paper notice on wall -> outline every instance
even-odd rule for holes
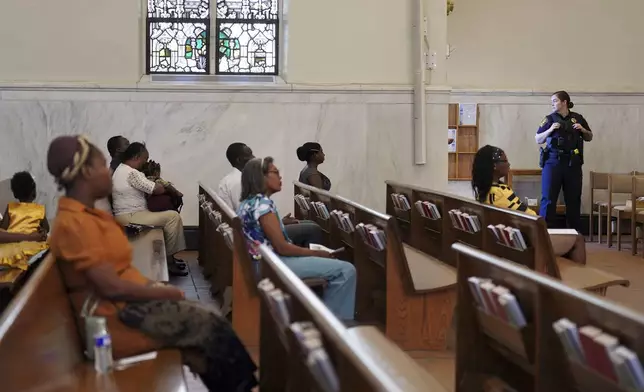
[[[477,125],[477,104],[459,104],[459,125]]]
[[[456,134],[457,130],[455,129],[448,129],[448,152],[456,152]]]

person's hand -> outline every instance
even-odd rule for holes
[[[557,122],[551,125],[550,130],[553,131],[560,128],[561,126],[561,124]]]
[[[170,295],[172,300],[184,300],[185,298],[185,293],[181,290],[176,287],[169,285],[168,284],[165,288],[171,293]]]
[[[579,123],[575,123],[574,125],[573,123],[573,128],[580,131],[586,131],[584,127],[580,124]]]
[[[330,253],[323,250],[314,250],[312,256],[316,257],[327,258],[331,259],[335,258],[333,254]]]
[[[291,216],[291,213],[290,213],[283,217],[282,221],[284,225],[288,225],[295,224],[299,223],[299,221]]]

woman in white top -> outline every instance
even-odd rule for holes
[[[147,195],[164,193],[166,190],[163,185],[151,181],[139,170],[143,164],[149,160],[149,154],[144,144],[136,142],[129,145],[122,155],[122,162],[113,173],[113,189],[112,193],[113,205],[113,211],[115,218],[121,225],[136,224],[158,226],[163,227],[164,237],[168,262],[169,273],[173,275],[186,276],[185,265],[176,261],[174,255],[186,248],[182,221],[179,213],[175,211],[152,212],[147,209]]]

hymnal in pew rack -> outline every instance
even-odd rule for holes
[[[387,241],[385,232],[381,229],[372,224],[360,223],[356,225],[356,230],[359,234],[364,243],[379,252],[384,250],[386,247]]]
[[[290,325],[289,329],[303,356],[307,367],[311,375],[316,381],[322,392],[335,392],[340,391],[340,381],[327,353],[322,344],[322,338],[320,333],[311,322],[295,322]]]
[[[233,231],[232,227],[231,227],[226,223],[221,223],[217,228],[216,230],[220,233],[221,233],[223,237],[228,248],[232,250],[233,248],[233,237],[234,239]]]
[[[391,193],[391,197],[394,207],[395,208],[402,211],[409,211],[411,208],[411,206],[408,199],[405,195],[395,193]]]
[[[503,354],[508,350],[521,357],[526,365],[533,363],[534,349],[529,343],[533,330],[533,326],[528,324],[518,300],[510,290],[503,286],[494,284],[490,279],[478,277],[469,277],[468,282],[469,288],[475,301],[477,310],[477,318],[482,332],[491,339],[490,344]]]
[[[209,215],[210,217],[215,223],[218,226],[222,225],[223,221],[221,212],[220,212],[216,210],[212,210]]]
[[[417,209],[421,216],[427,219],[433,220],[437,220],[441,219],[440,211],[435,204],[428,201],[421,201],[419,200],[414,203]]]
[[[309,203],[315,212],[318,218],[322,219],[323,220],[328,220],[330,216],[329,212],[325,203],[318,201],[317,201]]]
[[[309,199],[304,196],[300,194],[296,194],[294,197],[295,201],[302,211],[310,211],[310,208]]]
[[[457,209],[453,209],[448,212],[452,222],[454,228],[471,234],[479,232],[481,229],[481,225],[478,216],[471,214],[465,213]]]
[[[588,325],[578,328],[576,324],[565,317],[553,323],[553,327],[561,342],[570,364],[573,375],[580,386],[591,385],[595,388],[599,385],[605,385],[602,390],[644,391],[644,370],[636,353],[628,348],[620,344],[619,339],[592,325]]]
[[[288,294],[284,294],[280,289],[277,289],[269,279],[262,279],[257,286],[260,293],[265,300],[272,315],[280,324],[285,329],[290,325],[291,321],[290,311],[291,307],[290,297]]]
[[[491,225],[491,224],[487,226],[490,231],[494,236],[497,243],[503,246],[508,247],[515,250],[521,251],[525,251],[528,247],[526,242],[520,230],[516,228],[511,227],[500,224],[496,225]]]
[[[354,229],[354,225],[349,214],[345,212],[338,210],[334,210],[329,214],[339,229],[349,234],[355,231]]]

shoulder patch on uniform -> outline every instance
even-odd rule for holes
[[[545,117],[544,118],[540,124],[540,127],[544,126],[548,121],[548,119],[549,118]]]

